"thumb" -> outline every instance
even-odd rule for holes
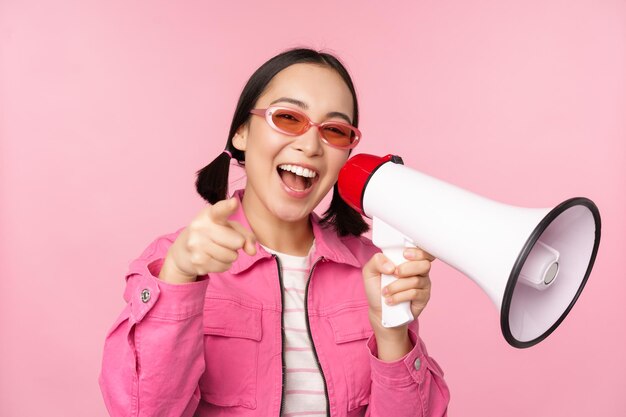
[[[214,223],[224,225],[228,225],[228,219],[237,209],[239,205],[239,200],[235,197],[219,201],[212,206],[209,212],[209,216]]]
[[[365,279],[378,278],[381,274],[385,274],[390,275],[394,273],[395,269],[395,265],[382,253],[377,253],[364,265],[363,270],[363,276]]]

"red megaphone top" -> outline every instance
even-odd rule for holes
[[[367,154],[358,154],[349,159],[340,171],[338,178],[338,190],[341,197],[349,205],[360,213],[365,215],[363,207],[363,197],[368,182],[371,177],[379,167],[388,162],[398,163],[403,164],[402,160],[399,156],[391,155],[387,155],[383,157]]]

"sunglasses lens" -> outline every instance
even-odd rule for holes
[[[277,129],[286,134],[293,135],[299,135],[304,133],[311,126],[308,117],[300,112],[288,109],[274,109],[271,114],[272,122]],[[329,122],[321,124],[320,131],[321,135],[330,145],[341,148],[351,148],[358,139],[357,131],[349,125],[345,123],[339,123]]]
[[[306,118],[301,114],[297,112],[283,109],[278,109],[280,110],[275,110],[272,114],[272,120],[277,127],[282,130],[288,133],[293,134],[299,134],[305,129],[308,124]]]
[[[338,147],[348,147],[356,141],[356,133],[349,125],[329,123],[324,125],[321,131],[322,136],[331,144]]]

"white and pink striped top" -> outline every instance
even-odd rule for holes
[[[301,257],[280,253],[264,247],[269,252],[275,254],[279,257],[282,270],[283,288],[283,310],[285,331],[284,352],[286,371],[286,380],[284,404],[282,417],[303,417],[308,416],[317,417],[326,415],[327,406],[324,389],[324,382],[319,370],[313,351],[312,342],[308,335],[305,312],[305,292],[310,270],[310,256],[314,248],[314,244],[307,256]]]

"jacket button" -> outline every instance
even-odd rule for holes
[[[417,358],[414,363],[414,368],[419,371],[421,367],[421,360],[418,358]]]
[[[143,303],[147,303],[150,299],[151,295],[149,289],[143,289],[141,293],[141,300]]]

